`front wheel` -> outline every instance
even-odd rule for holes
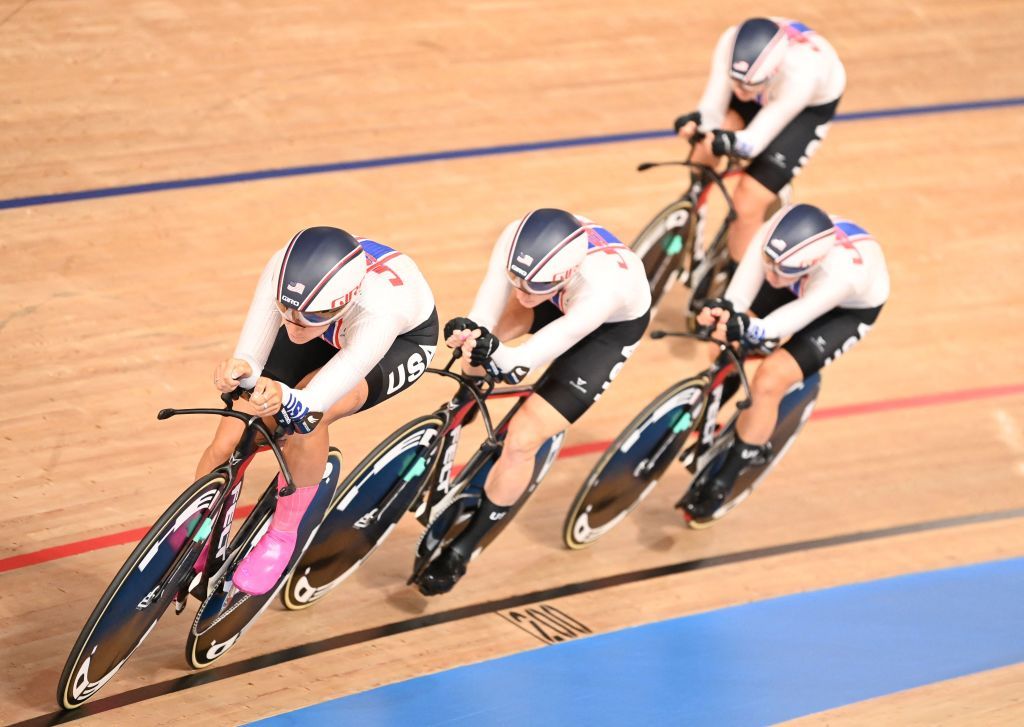
[[[594,542],[624,519],[653,489],[661,476],[681,449],[701,418],[705,407],[708,382],[707,377],[695,377],[677,383],[658,396],[631,422],[601,456],[575,498],[566,518],[563,529],[564,544],[571,549],[582,549]]]
[[[131,553],[98,602],[71,651],[59,681],[57,696],[58,703],[67,710],[79,707],[101,689],[118,671],[151,631],[176,595],[183,580],[188,577],[212,528],[214,513],[210,510],[228,484],[223,474],[215,472],[203,477],[184,491],[161,516]]]
[[[413,420],[394,432],[372,451],[342,482],[315,537],[290,575],[282,591],[282,602],[288,610],[299,610],[311,606],[350,576],[389,535],[420,492],[435,464],[436,457],[432,446],[446,423],[439,415],[429,415]]]
[[[233,588],[230,579],[241,560],[252,550],[269,527],[275,506],[275,492],[278,480],[275,475],[260,501],[242,525],[228,547],[227,560],[219,575],[210,584],[208,593],[195,618],[186,643],[186,660],[192,668],[205,668],[221,657],[236,644],[257,618],[266,610],[286,581],[287,575],[315,536],[341,477],[342,457],[340,450],[330,446],[323,476],[318,486],[318,490],[299,524],[295,551],[277,583],[264,594],[254,596],[242,593]]]

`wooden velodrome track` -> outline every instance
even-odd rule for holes
[[[117,3],[0,1],[1,200],[335,162],[663,129],[700,95],[713,43],[725,24],[770,10],[800,18],[831,39],[847,66],[849,82],[840,113],[1010,98],[1024,95],[1023,15],[1019,2],[789,2],[769,8],[753,3],[617,2],[251,3],[139,0]],[[894,294],[866,342],[825,373],[821,411],[757,495],[710,531],[687,532],[670,508],[684,484],[677,471],[619,528],[589,550],[571,554],[559,545],[564,509],[597,455],[584,445],[611,439],[644,402],[704,360],[690,344],[645,343],[601,402],[568,436],[570,449],[518,519],[451,595],[429,602],[404,585],[418,528],[407,521],[348,584],[306,613],[270,609],[223,661],[228,665],[295,646],[427,615],[649,567],[986,513],[997,515],[731,562],[548,600],[597,632],[785,594],[1024,553],[1023,253],[1017,224],[1024,157],[1022,114],[1013,105],[838,122],[797,185],[798,197],[851,217],[877,234],[888,255]],[[53,713],[55,682],[74,636],[130,547],[75,544],[146,526],[187,482],[213,425],[197,420],[155,421],[160,407],[214,405],[211,369],[233,346],[258,272],[271,252],[303,226],[331,223],[395,246],[415,257],[433,285],[442,319],[467,310],[492,242],[504,223],[534,206],[560,206],[591,216],[628,240],[681,186],[676,171],[634,172],[636,162],[680,157],[684,147],[672,138],[654,138],[199,186],[53,203],[15,203],[0,211],[0,341],[3,570],[0,581],[0,723]],[[127,692],[126,704],[85,719],[100,724],[239,723],[421,674],[538,647],[537,640],[486,608],[476,615],[363,641],[205,683],[184,679],[170,693],[146,699],[130,690],[183,677],[186,619],[168,616],[98,699]],[[1024,722],[1020,690],[1024,667],[1018,665],[860,703],[808,718],[808,722]],[[431,409],[451,393],[450,384],[427,378],[397,400],[331,430],[350,467],[399,422]],[[255,463],[249,482],[262,485],[272,473],[268,461]],[[666,304],[660,323],[680,320]]]

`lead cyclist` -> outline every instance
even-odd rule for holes
[[[248,405],[240,402],[239,408],[273,419],[289,433],[282,448],[297,489],[290,495],[279,497],[269,529],[240,563],[233,576],[233,585],[243,592],[258,596],[269,591],[279,580],[296,547],[297,530],[323,476],[328,456],[328,425],[337,419],[364,411],[404,391],[421,376],[434,353],[440,328],[431,289],[411,258],[387,246],[332,227],[312,227],[299,232],[268,261],[259,280],[235,352],[214,369],[214,386],[223,393],[241,387],[253,389]],[[197,477],[211,470],[229,458],[244,426],[238,419],[224,417],[197,467]],[[279,474],[278,491],[287,484]],[[195,569],[202,570],[205,551]]]

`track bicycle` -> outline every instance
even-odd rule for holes
[[[157,416],[161,420],[188,413],[238,418],[246,425],[230,458],[187,488],[158,519],[133,550],[99,600],[71,650],[58,683],[57,702],[67,710],[81,706],[109,682],[150,633],[169,606],[181,615],[190,594],[202,602],[186,642],[187,663],[196,668],[208,665],[231,648],[273,598],[285,577],[267,594],[253,597],[232,588],[230,579],[239,562],[268,527],[279,496],[288,496],[296,489],[279,445],[281,430],[272,433],[258,416],[239,412],[232,407],[242,390],[221,396],[226,408],[162,409]],[[231,530],[246,470],[258,451],[273,451],[287,486],[278,494],[276,474],[233,537]],[[332,446],[318,492],[299,527],[294,564],[315,531],[341,474],[341,452]]]
[[[563,526],[563,542],[571,549],[583,549],[619,524],[652,491],[673,461],[679,459],[694,477],[677,506],[681,509],[685,499],[702,497],[700,489],[720,468],[735,437],[735,426],[739,413],[750,405],[750,387],[743,365],[751,352],[742,345],[737,349],[703,331],[698,333],[653,331],[652,338],[675,336],[711,342],[719,346],[719,355],[706,370],[673,384],[645,407],[602,454],[573,501]],[[724,503],[708,517],[694,519],[683,509],[686,525],[697,530],[710,525],[748,497],[754,488],[779,462],[811,414],[821,388],[820,376],[817,372],[787,393],[780,404],[778,420],[770,440],[773,453],[764,464],[750,466],[739,475]],[[741,389],[745,394],[727,420],[720,418],[721,407]]]
[[[454,397],[429,414],[413,419],[393,432],[348,474],[337,490],[318,533],[291,574],[281,595],[285,607],[292,610],[306,609],[350,577],[393,530],[407,510],[413,512],[425,529],[417,545],[411,585],[445,544],[458,535],[477,507],[489,470],[500,456],[510,420],[533,392],[534,385],[496,386],[493,377],[476,378],[450,371],[458,356],[456,351],[444,368],[426,368],[427,372],[454,380],[459,385]],[[496,538],[539,485],[559,453],[565,436],[563,431],[547,440],[538,451],[530,484],[507,516],[484,537],[476,555]],[[463,428],[479,415],[486,438],[456,475],[456,456]],[[511,409],[495,425],[488,403],[500,399],[515,399]]]
[[[737,216],[731,195],[724,183],[724,179],[740,174],[744,168],[738,157],[730,156],[723,172],[691,160],[698,137],[693,137],[689,154],[684,161],[644,162],[636,168],[642,172],[656,167],[682,166],[701,173],[692,176],[691,183],[681,196],[656,214],[631,244],[631,249],[642,258],[652,294],[652,313],[678,279],[690,289],[686,307],[689,329],[695,329],[695,305],[705,299],[721,297],[730,282],[732,272],[728,249],[728,230]],[[727,210],[709,245],[704,245],[707,204],[712,187],[717,187]],[[766,212],[766,219],[778,210],[791,191],[788,184],[779,194],[779,199]]]

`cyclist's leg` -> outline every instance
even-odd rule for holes
[[[489,531],[506,517],[518,499],[528,488],[535,464],[536,453],[545,441],[570,425],[570,419],[538,395],[532,394],[510,421],[501,455],[490,469],[481,497],[480,504],[465,528],[438,556],[427,568],[419,582],[420,590],[424,595],[438,595],[450,591],[465,573],[472,555]]]
[[[764,221],[769,210],[776,201],[779,194],[801,170],[824,138],[839,103],[838,99],[831,103],[803,109],[746,168],[733,197],[737,217],[730,228],[728,241],[730,256],[734,261],[740,260],[750,240]]]
[[[712,489],[724,500],[738,475],[752,464],[760,464],[769,453],[768,443],[776,426],[779,405],[790,389],[832,362],[855,345],[867,333],[882,308],[870,309],[835,309],[816,319],[792,336],[784,346],[767,357],[751,381],[752,405],[737,419],[736,438],[712,484]]]
[[[763,445],[768,442],[775,427],[778,407],[786,393],[793,386],[803,381],[805,377],[800,365],[790,352],[785,349],[778,349],[764,359],[751,382],[751,406],[740,414],[736,424],[737,440],[753,445]]]
[[[244,425],[240,420],[229,417],[223,417],[219,422],[212,441],[202,454],[196,468],[195,477],[198,479],[229,458],[243,431]],[[235,407],[239,410],[253,412],[246,403],[244,409],[241,404]]]
[[[649,321],[649,313],[630,321],[604,324],[555,360],[538,383],[533,393],[510,421],[502,453],[489,472],[479,507],[464,530],[429,566],[419,582],[421,591],[428,596],[448,592],[464,574],[470,557],[486,534],[503,519],[529,485],[537,452],[543,443],[578,420],[600,397],[637,346]],[[533,331],[539,327],[543,316],[555,314],[539,305]]]
[[[764,221],[767,211],[777,198],[777,191],[770,188],[753,176],[749,171],[745,171],[741,176],[733,195],[733,200],[736,216],[728,231],[728,243],[730,259],[736,264],[741,259],[748,243]]]

